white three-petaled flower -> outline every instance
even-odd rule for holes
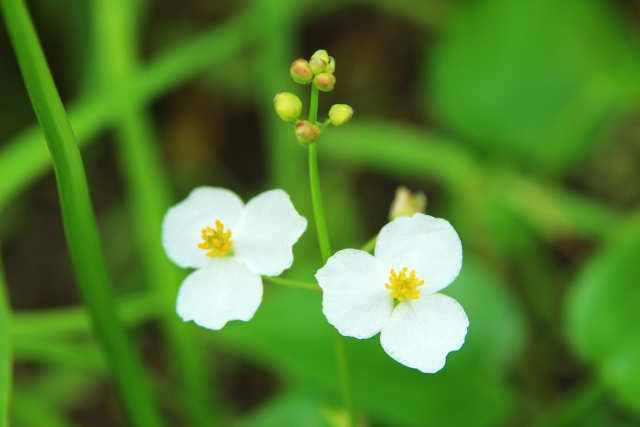
[[[437,292],[450,284],[458,276],[462,263],[462,249],[460,239],[451,225],[445,220],[418,213],[411,217],[400,217],[383,227],[378,237],[374,256],[360,250],[348,249],[337,252],[315,276],[323,290],[323,311],[329,322],[343,335],[362,339],[369,338],[380,332],[382,348],[398,362],[426,373],[433,373],[443,369],[447,353],[460,349],[464,341],[469,323],[464,310],[454,299]]]
[[[251,320],[262,299],[263,289],[260,275],[277,276],[290,267],[293,261],[292,247],[306,229],[307,221],[297,213],[287,194],[281,190],[266,191],[252,199],[245,205],[236,194],[226,189],[210,187],[200,187],[193,190],[185,200],[169,209],[164,219],[162,229],[162,243],[169,258],[179,266],[197,269],[184,280],[178,293],[177,304],[178,315],[185,321],[192,320],[199,325],[211,329],[220,329],[230,320]]]

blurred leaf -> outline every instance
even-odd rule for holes
[[[484,213],[478,210],[490,200],[496,205],[514,210],[541,235],[547,238],[573,233],[577,227],[589,233],[597,235],[606,234],[608,225],[618,220],[616,213],[607,207],[593,201],[568,192],[557,186],[543,185],[532,179],[507,168],[483,164],[455,141],[420,129],[398,123],[358,119],[343,128],[327,130],[322,139],[321,159],[327,159],[338,164],[361,169],[371,168],[401,179],[419,177],[434,180],[444,187],[463,209],[464,217],[468,220],[477,221]]]
[[[49,401],[38,397],[24,390],[16,389],[14,392],[11,417],[12,421],[12,425],[24,427],[76,427],[77,424],[66,419],[63,414],[63,410],[57,407]]]
[[[257,33],[244,31],[252,23],[250,13],[244,13],[223,25],[174,47],[159,55],[148,67],[141,71],[127,84],[122,85],[118,90],[109,90],[80,99],[69,108],[69,116],[73,126],[73,130],[80,145],[89,144],[95,136],[109,125],[117,121],[127,109],[143,105],[179,84],[212,67],[223,63],[235,55],[245,46],[257,38]],[[32,182],[51,168],[50,156],[45,144],[42,133],[38,127],[33,127],[26,130],[4,146],[0,152],[0,168],[3,174],[0,183],[0,209]]]
[[[431,83],[427,95],[444,123],[483,149],[514,156],[523,161],[557,170],[569,165],[588,148],[594,132],[610,112],[621,107],[640,94],[640,57],[623,30],[623,24],[607,4],[599,0],[486,0],[470,3],[468,8],[444,35],[430,64]]]
[[[637,311],[640,306],[640,269],[638,263],[640,256],[640,233],[634,232],[612,243],[604,249],[586,265],[573,285],[567,301],[567,333],[579,352],[597,368],[604,382],[613,389],[620,400],[640,412],[640,332],[640,318]]]
[[[15,339],[14,346],[15,359],[22,361],[33,361],[63,367],[73,368],[85,372],[106,374],[105,358],[97,344],[94,340],[83,342],[71,342],[63,340],[24,337]]]
[[[510,391],[504,380],[504,367],[518,350],[524,335],[520,315],[508,297],[488,275],[479,273],[468,261],[460,277],[447,291],[461,302],[468,314],[471,323],[466,343],[460,351],[449,355],[447,365],[439,374],[427,375],[400,365],[383,352],[377,337],[367,340],[347,339],[348,354],[358,405],[371,416],[397,426],[424,426],[425,421],[440,426],[494,426],[505,418],[509,409]],[[232,322],[214,336],[259,363],[267,363],[292,380],[312,384],[327,392],[337,393],[337,376],[331,342],[331,332],[321,311],[321,297],[312,293],[268,288],[263,303],[250,323]],[[460,411],[460,402],[465,402],[465,411]]]
[[[0,427],[6,427],[8,422],[8,413],[12,384],[12,372],[13,358],[12,341],[10,331],[11,308],[10,308],[7,296],[3,264],[0,249]]]
[[[240,427],[270,427],[293,426],[316,427],[331,427],[324,419],[322,415],[322,407],[321,403],[314,399],[292,392],[285,395],[277,397],[261,407],[258,411],[239,424]]]

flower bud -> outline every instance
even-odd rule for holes
[[[319,90],[326,92],[332,91],[334,87],[336,80],[335,76],[332,74],[326,73],[322,73],[314,76],[314,83]]]
[[[320,49],[322,50],[317,50],[311,57],[311,59],[318,58],[324,61],[326,65],[328,62],[329,64],[329,58],[330,58],[326,50]]]
[[[274,101],[274,107],[279,117],[285,122],[293,124],[299,119],[302,109],[302,104],[300,99],[294,94],[286,92],[281,92],[276,94]]]
[[[334,104],[329,111],[329,117],[333,125],[337,126],[341,126],[347,124],[353,116],[353,109],[349,105],[343,104]]]
[[[333,74],[335,71],[335,61],[333,57],[329,57],[329,61],[324,71],[325,72],[331,74]]]
[[[389,218],[392,221],[401,216],[412,216],[416,213],[425,213],[427,204],[427,200],[426,196],[423,192],[413,193],[403,186],[401,186],[396,191],[396,195],[390,209]]]
[[[325,71],[327,64],[323,59],[317,57],[315,58],[311,58],[309,62],[309,66],[312,73],[315,75],[319,74]]]
[[[316,141],[321,135],[320,129],[316,126],[307,121],[298,121],[295,125],[295,131],[296,137],[298,141],[301,146],[305,147]]]
[[[313,78],[313,74],[309,66],[309,62],[307,60],[300,58],[293,62],[290,68],[290,76],[296,83],[305,84],[309,83]]]

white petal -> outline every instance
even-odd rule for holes
[[[241,261],[234,257],[216,257],[204,267],[193,272],[185,279],[180,288],[177,300],[177,313],[185,321],[193,320],[197,324],[206,328],[216,330],[221,329],[229,320],[241,320],[246,321],[251,320],[262,300],[263,288],[260,276],[251,273]]]
[[[434,293],[448,286],[459,274],[462,264],[462,245],[456,232],[448,221],[418,213],[411,217],[400,217],[383,227],[378,237],[375,250],[375,256],[389,269],[393,268],[398,271],[406,266],[410,271],[415,269],[418,278],[426,283],[418,289],[424,294]]]
[[[379,332],[390,319],[394,304],[389,291],[384,286],[390,274],[379,261],[369,254],[363,251],[351,249],[344,249],[331,256],[326,264],[317,272],[315,277],[323,291],[323,311],[328,321],[343,335],[362,339],[371,337]]]
[[[182,267],[199,268],[209,263],[212,258],[205,256],[208,251],[198,248],[198,244],[203,243],[201,231],[208,226],[214,229],[216,220],[220,220],[226,228],[233,229],[242,209],[243,202],[236,194],[226,189],[210,187],[198,187],[193,190],[186,199],[169,209],[164,218],[162,228],[162,243],[166,253],[173,262]]]
[[[297,213],[288,195],[282,190],[277,189],[262,193],[249,201],[242,211],[234,230],[234,254],[245,262],[250,271],[260,275],[277,276],[292,265],[293,259],[292,247],[297,241],[307,227],[307,220]]]
[[[463,309],[453,298],[437,293],[400,303],[395,309],[388,324],[382,329],[381,338],[382,347],[393,359],[406,366],[417,369],[425,373],[435,373],[444,367],[446,355],[450,352],[460,349],[465,339],[469,322]]]

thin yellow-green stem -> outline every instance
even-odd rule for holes
[[[10,334],[10,329],[11,313],[7,296],[7,291],[2,260],[2,253],[0,247],[0,427],[4,427],[8,426],[8,416],[12,382],[12,340]]]
[[[313,143],[308,146],[311,195],[321,255],[325,264],[332,254],[321,195],[317,156],[317,143]],[[344,339],[335,328],[332,328],[333,339],[340,384],[344,405],[348,412],[350,426],[354,427],[356,424],[356,414],[347,356]],[[309,117],[309,121],[313,124],[317,123],[318,103],[318,89],[312,82],[311,91]]]
[[[376,235],[368,241],[361,247],[361,250],[367,252],[372,253],[375,248],[375,246],[377,241],[378,235]]]
[[[262,276],[263,280],[279,285],[298,289],[307,290],[314,291],[312,292],[322,293],[322,289],[316,284],[299,281],[282,278],[280,277]]]
[[[148,282],[158,288],[162,296],[161,303],[164,315],[160,317],[165,339],[165,347],[171,369],[175,375],[177,382],[173,395],[180,403],[177,407],[181,410],[182,416],[191,426],[208,427],[221,424],[216,415],[218,411],[209,370],[212,360],[205,364],[203,359],[204,349],[197,345],[191,329],[180,320],[175,311],[175,301],[178,287],[183,277],[182,273],[168,260],[160,244],[160,233],[163,216],[170,205],[171,191],[151,122],[143,108],[136,106],[127,106],[116,130],[116,140],[120,154],[120,162],[132,210],[135,238]],[[135,47],[138,45],[135,9],[128,0],[93,0],[97,63],[102,72],[102,83],[107,91],[125,85],[134,78],[139,65]]]
[[[55,85],[24,0],[1,0],[2,10],[9,34],[32,104],[48,145],[57,181],[65,233],[80,293],[91,316],[95,331],[101,342],[112,372],[116,389],[132,425],[138,427],[159,427],[163,425],[138,358],[118,317],[112,286],[109,279],[103,255],[97,226],[90,199],[84,168],[77,143]]]

